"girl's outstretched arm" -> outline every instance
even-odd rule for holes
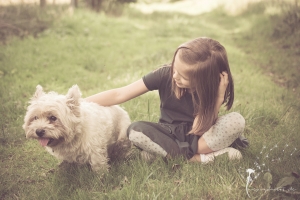
[[[120,104],[134,98],[143,94],[149,91],[145,85],[142,79],[123,87],[109,90],[102,92],[96,94],[85,98],[86,101],[93,102],[103,106],[110,106]]]

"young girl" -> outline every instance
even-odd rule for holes
[[[238,113],[234,112],[218,117],[218,112],[223,103],[228,111],[232,106],[234,98],[234,86],[225,48],[218,42],[212,39],[201,37],[185,43],[179,46],[174,55],[172,63],[164,66],[146,75],[141,79],[133,83],[123,87],[102,92],[86,98],[86,101],[94,102],[104,106],[109,106],[122,103],[152,90],[158,90],[161,102],[160,107],[161,115],[158,123],[142,121],[135,122],[130,125],[127,132],[129,138],[133,144],[141,149],[143,158],[152,159],[154,155],[166,156],[173,157],[179,155],[183,155],[191,161],[201,162],[205,163],[213,160],[215,156],[227,153],[230,159],[241,159],[241,153],[236,149],[229,147],[243,132],[245,125],[245,119]]]

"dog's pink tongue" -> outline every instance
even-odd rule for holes
[[[47,138],[40,138],[38,139],[39,141],[41,146],[43,146],[43,147],[47,145],[49,141],[49,139]]]

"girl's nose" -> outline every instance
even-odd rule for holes
[[[174,71],[173,76],[174,79],[177,79],[178,77],[178,75],[176,71]]]

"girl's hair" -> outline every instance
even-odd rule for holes
[[[195,113],[194,114],[195,118],[192,130],[188,133],[194,133],[198,135],[201,135],[210,129],[210,128],[215,122],[217,118],[216,107],[218,96],[218,92],[220,81],[220,73],[224,71],[228,73],[228,79],[229,83],[226,90],[223,103],[222,104],[226,103],[225,105],[228,111],[232,107],[234,96],[234,86],[225,48],[218,42],[209,38],[201,37],[185,43],[178,47],[174,55],[171,67],[171,77],[173,74],[173,67],[176,54],[178,54],[180,60],[190,66],[188,69],[187,74],[193,91],[191,91]],[[179,100],[187,91],[186,89],[177,87],[177,86],[173,78],[172,81],[172,89]]]

